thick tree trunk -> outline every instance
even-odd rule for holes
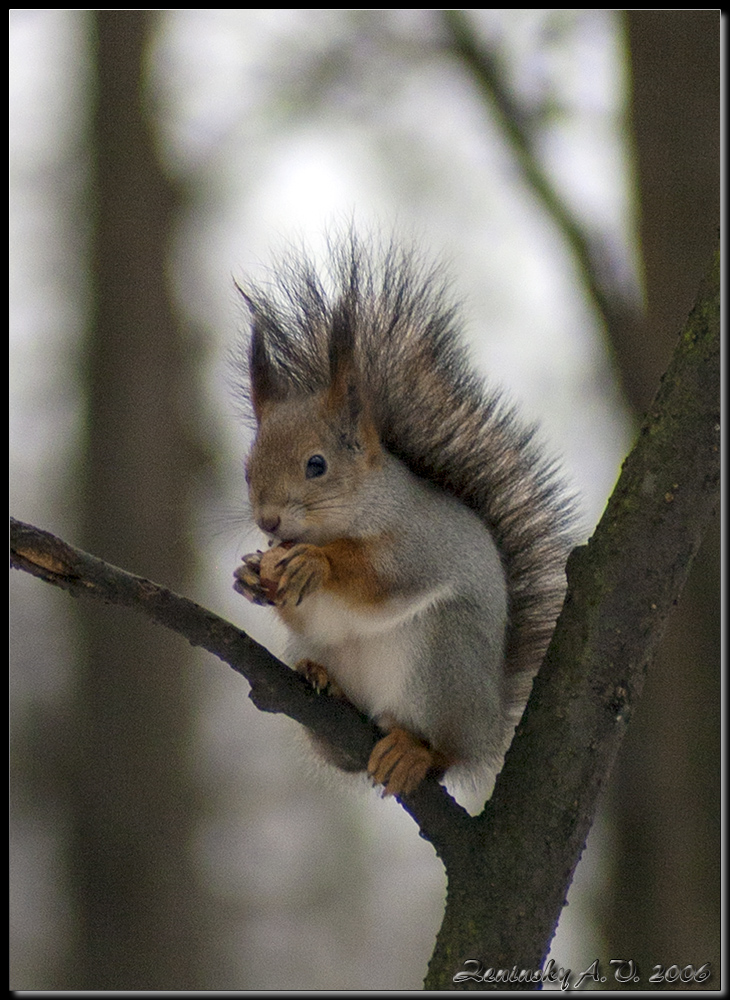
[[[699,966],[708,961],[720,971],[720,700],[719,525],[716,520],[706,537],[665,640],[647,680],[644,699],[621,753],[611,798],[613,817],[610,823],[618,835],[616,866],[605,927],[608,950],[614,955],[631,956],[648,976],[656,963]],[[639,416],[646,408],[676,332],[682,325],[707,258],[718,238],[720,185],[720,20],[718,11],[631,10],[626,12],[632,81],[631,105],[636,153],[647,308],[644,323],[628,341],[614,343],[624,385]]]

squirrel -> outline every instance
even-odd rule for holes
[[[350,700],[383,730],[366,768],[385,795],[409,795],[427,775],[460,777],[499,771],[562,606],[573,508],[553,465],[534,442],[535,428],[524,426],[500,393],[487,388],[468,360],[448,286],[439,268],[423,263],[418,253],[393,243],[378,252],[352,234],[330,247],[329,292],[308,255],[292,251],[281,261],[270,287],[240,289],[252,317],[247,357],[241,358],[245,390],[257,428],[245,469],[253,517],[272,547],[246,556],[235,574],[234,589],[255,603],[273,605],[292,635],[295,666],[318,690]],[[331,747],[319,747],[337,766],[348,768]]]

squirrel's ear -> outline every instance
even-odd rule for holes
[[[286,387],[269,354],[266,342],[266,321],[249,302],[252,312],[252,323],[249,353],[249,369],[251,392],[251,401],[256,420],[260,421],[263,412],[267,405],[282,401],[287,396]]]

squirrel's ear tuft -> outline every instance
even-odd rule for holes
[[[336,421],[341,430],[343,443],[349,448],[374,455],[380,451],[379,438],[372,421],[366,398],[363,393],[362,376],[358,369],[355,346],[356,311],[349,300],[343,299],[332,312],[329,345],[330,386],[327,395],[327,409],[336,415]]]
[[[357,436],[357,429],[364,411],[357,376],[354,354],[354,329],[353,318],[346,302],[340,301],[332,311],[329,348],[330,383],[328,397],[328,408],[337,413],[339,422],[345,427],[348,438]]]
[[[341,299],[332,310],[329,343],[330,384],[333,385],[343,378],[343,373],[354,370],[355,338],[355,317],[349,302],[345,299]]]
[[[251,401],[256,419],[260,421],[263,411],[268,404],[280,402],[287,396],[286,386],[271,358],[268,350],[266,333],[267,319],[258,312],[251,301],[247,299],[252,315],[252,323],[249,353],[249,368],[251,391]]]

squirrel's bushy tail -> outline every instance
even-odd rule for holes
[[[379,251],[350,235],[332,244],[327,273],[321,278],[312,260],[304,253],[290,252],[277,263],[269,286],[241,289],[258,330],[264,335],[269,356],[292,391],[307,394],[326,389],[329,378],[329,339],[333,324],[345,324],[353,336],[356,362],[366,400],[383,445],[414,472],[452,494],[473,509],[488,527],[500,551],[507,581],[509,612],[505,673],[513,682],[513,700],[521,711],[532,678],[542,660],[561,607],[565,587],[564,568],[570,546],[572,504],[554,467],[534,441],[535,428],[524,425],[499,393],[486,387],[468,362],[453,303],[441,270],[425,265],[418,253],[393,243]],[[246,361],[241,359],[241,390],[247,392]]]

